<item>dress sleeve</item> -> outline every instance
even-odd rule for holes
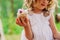
[[[50,14],[54,14],[56,5],[52,6],[50,10]]]
[[[53,15],[54,15],[56,5],[53,5],[49,11],[50,15],[49,16],[49,20],[52,14]],[[53,17],[54,17],[55,16],[53,16]]]

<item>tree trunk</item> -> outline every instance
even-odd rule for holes
[[[11,0],[11,12],[14,13],[14,2],[15,1]]]

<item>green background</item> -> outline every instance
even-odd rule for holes
[[[18,9],[22,8],[23,0],[0,0],[0,19],[2,20],[3,26],[4,34],[20,34],[23,28],[19,26],[15,23],[16,19],[16,14]],[[56,25],[59,32],[60,30],[60,23],[56,23]],[[58,14],[60,12],[60,8],[58,8]],[[57,1],[60,2],[60,0]],[[59,6],[60,4],[60,3],[58,4]]]
[[[23,28],[17,25],[16,22],[16,16],[18,9],[22,8],[23,0],[0,0],[0,19],[2,20],[3,32],[5,35],[5,39],[8,40],[20,40],[20,36],[23,29]],[[59,23],[55,22],[56,23],[56,27],[59,32],[60,30],[60,21]],[[58,8],[58,12],[57,13],[60,13],[60,8]],[[60,0],[57,1],[60,2]],[[60,3],[58,4],[59,6],[60,4]],[[56,13],[56,11],[54,12]],[[54,15],[55,15],[55,14],[54,13]]]

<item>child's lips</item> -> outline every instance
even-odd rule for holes
[[[40,4],[43,6],[45,6],[45,4]]]

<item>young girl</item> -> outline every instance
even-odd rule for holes
[[[25,3],[26,7],[27,5],[27,10],[19,9],[17,15],[16,23],[21,26],[23,26],[24,29],[22,33],[21,40],[60,40],[60,35],[57,31],[55,27],[56,27],[54,22],[54,18],[52,14],[54,12],[55,8],[54,5],[55,7],[54,0],[25,0],[26,5]]]

